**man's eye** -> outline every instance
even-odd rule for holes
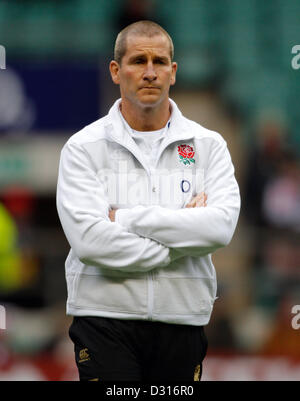
[[[157,64],[161,64],[164,65],[168,63],[168,61],[162,58],[163,59],[158,58],[157,60],[156,58],[154,62]]]
[[[143,60],[142,59],[138,59],[134,62],[137,64],[142,64],[143,62]]]

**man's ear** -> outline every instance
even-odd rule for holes
[[[176,81],[177,64],[176,62],[172,62],[172,70],[171,85],[174,85]]]
[[[109,67],[112,79],[112,80],[115,84],[119,84],[120,82],[119,74],[120,66],[115,60],[112,60],[110,63]]]

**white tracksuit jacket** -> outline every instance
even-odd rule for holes
[[[240,207],[239,189],[234,174],[234,170],[225,140],[217,133],[211,131],[184,117],[171,99],[172,115],[159,149],[155,166],[150,168],[124,124],[118,110],[120,99],[115,102],[108,115],[85,127],[68,140],[61,152],[57,191],[57,209],[64,232],[71,248],[66,260],[67,300],[67,314],[81,316],[99,316],[123,319],[144,319],[179,324],[206,325],[209,321],[216,295],[216,276],[211,256],[214,251],[230,242],[237,223]],[[206,207],[185,208],[191,197],[204,190],[208,198]],[[110,221],[108,214],[110,208],[118,209],[115,222]]]

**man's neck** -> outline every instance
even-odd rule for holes
[[[122,99],[120,106],[120,110],[123,116],[131,128],[137,131],[155,131],[165,127],[170,117],[171,112],[170,107],[169,101],[168,101],[156,108],[154,107],[146,107],[142,109],[139,107],[135,107]]]

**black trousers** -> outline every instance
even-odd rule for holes
[[[196,326],[169,324],[159,322],[135,320],[125,320],[97,317],[74,317],[69,332],[70,337],[74,344],[75,357],[81,381],[93,380],[108,381],[139,381],[144,382],[171,381],[200,381],[202,372],[202,362],[207,352],[207,341],[203,326]]]

